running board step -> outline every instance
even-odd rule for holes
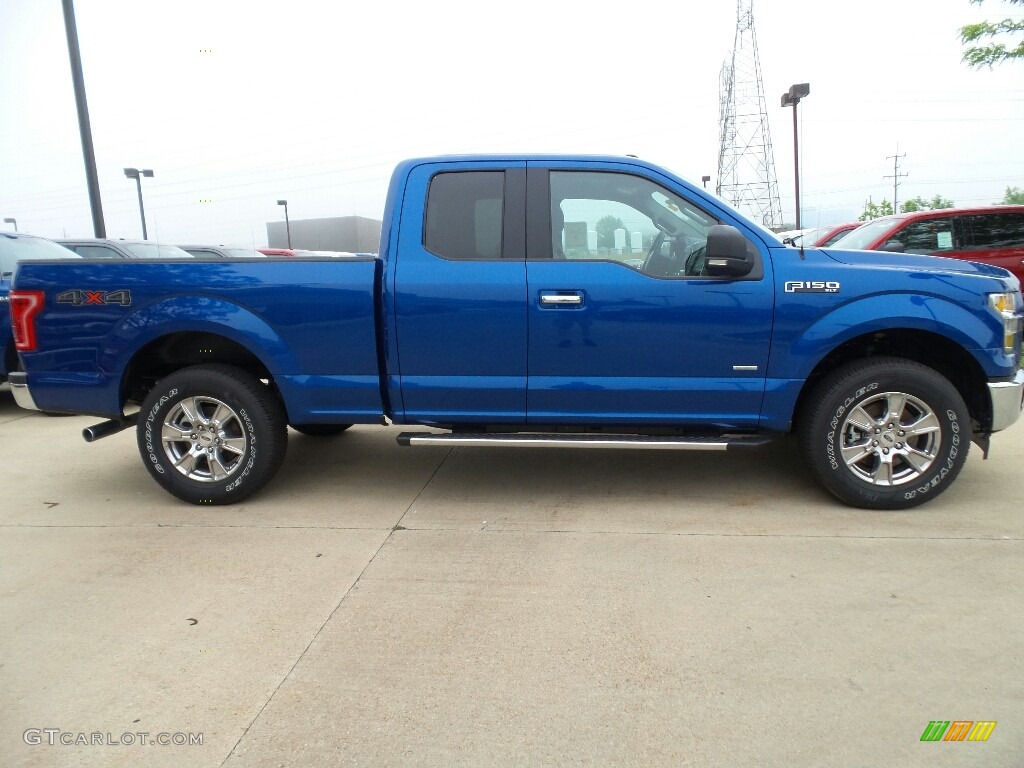
[[[546,434],[524,433],[452,433],[402,432],[397,437],[397,442],[403,446],[445,445],[452,447],[588,448],[721,451],[762,446],[771,441],[770,437],[758,435],[751,436],[745,435],[697,437],[611,435],[603,434]]]

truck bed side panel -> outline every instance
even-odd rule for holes
[[[197,261],[35,263],[21,267],[16,278],[16,289],[45,291],[47,304],[35,321],[40,352],[23,355],[36,403],[43,408],[115,415],[121,412],[122,375],[141,348],[171,334],[195,332],[217,333],[242,345],[263,363],[282,392],[290,422],[327,421],[371,422],[379,419],[382,412],[376,350],[374,288],[379,262],[369,259]]]

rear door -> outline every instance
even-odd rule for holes
[[[758,424],[772,327],[774,289],[765,247],[750,240],[750,249],[757,254],[755,272],[742,279],[711,278],[703,275],[703,254],[709,227],[723,222],[666,179],[643,175],[643,171],[604,165],[585,170],[555,163],[530,162],[528,184],[529,422],[535,424],[712,425],[750,429]]]
[[[523,424],[526,417],[526,375],[525,162],[434,164],[419,165],[410,172],[404,197],[393,289],[402,408],[408,422],[447,424]]]

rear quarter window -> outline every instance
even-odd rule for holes
[[[424,234],[424,249],[442,258],[458,260],[501,259],[504,187],[504,173],[500,171],[441,172],[431,179],[427,201]]]
[[[108,259],[113,258],[123,258],[122,254],[113,249],[104,246],[86,245],[72,245],[68,246],[84,258],[104,258]]]
[[[966,217],[966,225],[968,232],[968,247],[972,249],[996,249],[1024,247],[1024,213],[1008,213],[977,214]]]

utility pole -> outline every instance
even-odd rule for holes
[[[906,157],[906,153],[902,154],[898,154],[898,143],[897,145],[896,154],[886,158],[893,160],[894,173],[891,176],[887,175],[882,177],[886,179],[892,178],[894,190],[893,213],[898,213],[898,187],[900,183],[900,179],[908,176],[909,173],[899,173],[899,160]]]

